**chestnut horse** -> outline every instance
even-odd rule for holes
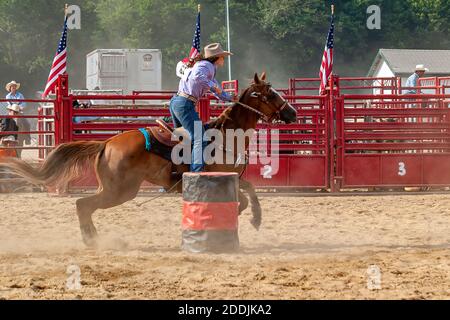
[[[143,134],[137,130],[132,130],[115,136],[103,142],[86,141],[61,144],[51,153],[40,167],[36,168],[19,159],[9,158],[0,165],[6,167],[34,184],[50,186],[66,184],[81,174],[86,164],[93,161],[99,188],[97,194],[76,200],[76,208],[83,240],[87,246],[96,246],[97,232],[92,220],[92,214],[98,209],[105,209],[120,205],[135,198],[144,180],[167,189],[173,189],[179,181],[180,174],[189,170],[188,165],[175,165],[169,160],[153,152],[145,150],[146,141]],[[297,120],[296,110],[265,81],[265,73],[260,78],[255,74],[254,81],[241,95],[239,101],[225,110],[219,118],[210,122],[208,127],[222,130],[231,129],[255,129],[257,123],[260,118],[268,122],[279,120],[289,123]],[[247,181],[240,179],[238,187],[248,193],[250,199],[253,217],[251,223],[257,229],[261,226],[261,208],[256,194],[253,185]],[[214,164],[205,166],[206,171],[222,171],[242,173],[245,168],[245,164]],[[239,191],[240,213],[248,207],[248,201],[243,192]],[[172,172],[179,172],[178,177]],[[246,141],[245,147],[248,148],[248,141]]]

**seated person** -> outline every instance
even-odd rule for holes
[[[80,123],[88,121],[94,121],[99,119],[100,117],[79,116],[78,116],[77,116],[73,118],[73,122],[76,123]],[[73,103],[73,108],[76,109],[86,109],[90,108],[91,104],[89,103],[81,103],[77,100],[74,100]]]
[[[15,132],[19,131],[16,120],[12,118],[2,118],[0,121],[0,146],[8,148],[15,147],[17,146],[17,138],[18,138],[17,134],[11,134],[11,132]],[[0,149],[0,157],[17,157],[18,155],[17,150],[13,149]],[[20,105],[14,104],[7,107],[9,111],[9,116],[14,116],[20,114]],[[6,134],[3,132],[8,132]]]
[[[5,138],[8,136],[13,136],[15,141],[17,141],[17,134],[4,134],[1,132],[15,132],[19,131],[19,128],[15,119],[13,118],[2,118],[0,121],[0,138]],[[8,116],[17,116],[20,112],[20,106],[17,104],[12,104],[14,105],[10,105],[6,108],[9,110]]]
[[[17,141],[13,138],[15,137],[10,135],[2,138],[0,138],[0,154],[0,158],[5,157],[18,157],[18,153],[16,149],[12,149],[17,146]],[[8,148],[6,149],[1,149],[2,148]]]

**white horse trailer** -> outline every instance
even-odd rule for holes
[[[97,49],[87,55],[86,89],[91,90],[122,90],[124,94],[131,94],[133,90],[138,91],[160,91],[162,88],[162,54],[160,50],[156,49]]]

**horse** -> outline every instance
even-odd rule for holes
[[[99,187],[96,194],[76,200],[76,210],[79,221],[82,239],[87,247],[96,247],[98,234],[92,220],[93,213],[98,209],[106,209],[120,205],[135,198],[142,183],[146,181],[170,190],[177,186],[176,191],[181,192],[180,175],[184,172],[189,171],[189,166],[185,164],[176,165],[170,160],[154,152],[146,150],[146,139],[140,130],[132,130],[117,135],[105,141],[83,141],[64,143],[55,148],[37,169],[21,159],[9,158],[0,165],[8,168],[31,183],[46,186],[66,184],[81,174],[86,165],[93,162],[96,176]],[[265,79],[265,72],[260,77],[256,73],[252,83],[241,94],[238,101],[228,108],[215,120],[208,123],[208,127],[220,130],[237,129],[247,130],[256,128],[257,122],[261,119],[270,123],[276,120],[291,123],[297,121],[297,112]],[[239,209],[240,213],[248,207],[248,200],[243,191],[249,195],[252,212],[251,224],[258,230],[261,224],[262,216],[260,204],[253,185],[240,177],[239,182]],[[238,164],[213,164],[205,166],[205,170],[211,172],[223,171],[242,174],[246,166],[245,162]],[[151,129],[148,133],[154,138]],[[248,140],[244,147],[248,149]]]

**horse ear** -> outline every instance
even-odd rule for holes
[[[260,79],[263,81],[267,80],[266,79],[266,72],[264,71],[261,75]]]
[[[260,78],[259,78],[257,73],[255,73],[254,78],[254,83],[256,84],[260,84],[261,80],[260,82]]]

